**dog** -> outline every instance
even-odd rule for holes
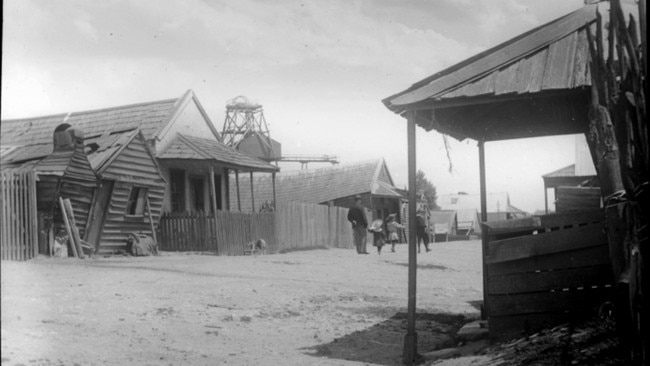
[[[246,254],[255,255],[260,254],[265,255],[266,253],[267,248],[267,244],[265,240],[261,238],[256,240],[255,240],[248,243]]]

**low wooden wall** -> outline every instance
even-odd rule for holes
[[[264,213],[244,213],[233,211],[217,211],[216,222],[214,216],[201,213],[179,213],[165,214],[160,218],[159,235],[160,249],[167,251],[210,251],[222,255],[243,255],[248,244],[253,240],[264,239],[267,244],[267,251],[272,252],[302,248],[319,247],[330,247],[349,248],[353,247],[352,230],[347,218],[347,209],[313,204],[293,203],[278,204],[276,212]]]
[[[595,315],[599,305],[612,299],[614,279],[609,257],[608,241],[605,232],[604,213],[601,209],[576,213],[550,215],[508,221],[488,222],[483,224],[487,241],[486,266],[487,289],[486,304],[491,337],[498,339],[505,339],[571,320],[583,319]]]
[[[36,172],[21,172],[3,171],[0,176],[0,259],[22,261],[35,257],[38,251],[38,224],[36,190]]]

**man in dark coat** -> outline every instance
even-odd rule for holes
[[[356,249],[358,254],[369,254],[366,249],[366,231],[368,224],[364,209],[361,203],[361,196],[355,196],[355,206],[349,209],[347,219],[351,222],[353,230],[354,241]]]
[[[421,209],[417,211],[416,220],[416,232],[418,248],[418,254],[421,250],[421,242],[423,241],[425,246],[426,252],[430,252],[429,245],[429,237],[427,231],[427,221],[425,217],[425,211]]]

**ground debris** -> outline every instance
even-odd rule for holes
[[[492,360],[497,361],[495,365],[505,366],[526,365],[619,365],[630,364],[624,348],[616,334],[613,324],[605,322],[589,321],[573,327],[569,323],[550,329],[544,330],[524,338],[517,339],[507,343],[498,345],[490,349],[489,353],[499,355]]]

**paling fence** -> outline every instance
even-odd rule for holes
[[[275,212],[253,213],[245,213],[233,211],[218,211],[216,215],[201,213],[177,213],[165,214],[161,217],[159,226],[160,236],[160,249],[168,251],[210,251],[222,255],[244,255],[249,243],[260,238],[267,242],[267,251],[272,252],[301,248],[320,247],[331,247],[348,248],[352,247],[352,230],[347,220],[347,209],[320,205],[291,202],[278,204]]]
[[[608,243],[605,232],[604,211],[597,210],[541,216],[517,220],[489,222],[483,224],[487,241],[486,266],[484,275],[487,282],[486,304],[491,336],[498,339],[507,338],[569,321],[587,318],[594,315],[598,306],[607,301],[612,301],[614,280],[610,262]]]
[[[34,171],[26,172],[4,171],[0,174],[0,248],[0,259],[22,261],[35,257],[38,251],[38,226],[36,192],[36,176]]]

